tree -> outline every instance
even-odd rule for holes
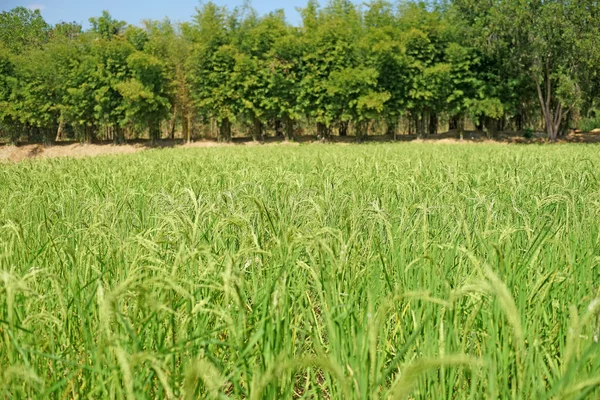
[[[285,140],[294,140],[294,122],[302,118],[303,110],[298,101],[300,93],[300,84],[303,74],[303,64],[302,59],[304,52],[305,41],[301,38],[297,28],[287,27],[286,32],[275,39],[268,55],[268,100],[265,106],[269,112],[282,122]]]
[[[77,39],[83,32],[82,26],[75,22],[60,22],[55,25],[51,28],[49,33],[51,40],[55,40],[60,38],[64,38],[72,41]]]
[[[21,53],[26,50],[32,48],[39,48],[48,41],[48,35],[50,27],[43,19],[39,10],[30,10],[24,7],[17,7],[9,11],[0,12],[0,40],[9,51],[15,54]]]
[[[428,134],[437,132],[438,114],[447,110],[448,97],[451,93],[451,66],[445,59],[445,50],[449,43],[447,24],[438,10],[429,10],[424,3],[408,3],[402,7],[400,17],[398,21],[399,25],[404,32],[403,37],[403,43],[408,65],[408,77],[407,82],[409,87],[406,103],[406,109],[413,121],[418,138]]]
[[[597,5],[595,1],[587,0],[557,0],[547,1],[537,0],[525,2],[510,0],[496,0],[491,2],[489,12],[482,11],[478,24],[479,30],[485,33],[484,45],[495,52],[507,55],[505,67],[511,69],[515,75],[520,73],[527,74],[534,83],[538,102],[548,137],[552,141],[556,140],[565,117],[577,108],[580,97],[581,85],[578,79],[585,67],[585,55],[598,46],[590,46],[589,39],[598,35],[598,26]],[[463,8],[471,4],[466,0],[462,0],[456,4]]]
[[[18,75],[18,84],[14,86],[10,101],[12,105],[13,115],[20,124],[23,131],[39,137],[45,142],[52,141],[56,132],[57,124],[60,113],[59,105],[60,101],[60,77],[57,70],[57,61],[54,57],[54,52],[36,49],[15,57],[15,64]]]
[[[2,42],[0,42],[0,136],[10,135],[10,141],[15,142],[16,141],[14,128],[15,116],[12,109],[11,96],[14,88],[19,80],[16,77],[15,67],[9,50],[5,48]]]
[[[127,42],[133,46],[135,50],[140,51],[144,51],[145,48],[149,41],[149,35],[147,30],[136,26],[127,26],[127,28],[123,30],[123,36],[127,41]]]
[[[378,72],[375,68],[360,66],[346,68],[342,70],[332,72],[327,87],[328,93],[332,98],[335,103],[336,99],[342,107],[339,113],[339,117],[340,123],[352,122],[356,124],[357,140],[361,141],[368,131],[367,125],[382,113],[385,103],[390,97],[389,92],[382,92],[378,90],[377,85]]]
[[[68,39],[60,38],[51,41],[41,49],[33,48],[18,55],[6,55],[3,62],[6,73],[1,97],[5,102],[2,113],[5,127],[10,127],[11,133],[11,141],[17,141],[22,135],[28,135],[30,140],[41,140],[45,142],[53,141],[63,122],[62,113],[64,99],[72,60],[76,58],[73,47],[66,42]]]
[[[408,98],[409,64],[405,52],[405,48],[403,40],[403,31],[399,28],[392,3],[382,0],[374,0],[369,4],[364,16],[365,25],[367,30],[363,43],[366,48],[370,49],[368,56],[370,65],[377,70],[377,86],[379,90],[389,94],[389,99],[385,102],[383,110],[380,114],[387,124],[387,133],[396,136],[398,120],[405,108]]]
[[[270,121],[288,117],[293,113],[289,104],[285,104],[285,99],[289,97],[281,93],[280,89],[274,85],[276,80],[281,80],[281,84],[285,85],[285,78],[286,72],[281,70],[287,62],[279,57],[284,55],[277,54],[277,50],[282,50],[282,48],[275,48],[288,34],[288,30],[282,10],[258,18],[254,11],[249,12],[241,22],[238,30],[235,35],[237,48],[239,52],[236,62],[236,80],[240,86],[239,90],[242,103],[241,113],[249,126],[255,140],[262,139],[264,125]]]
[[[97,61],[96,67],[92,74],[95,81],[95,87],[93,88],[95,104],[94,109],[94,116],[100,125],[116,131],[114,137],[116,142],[123,142],[124,138],[122,129],[125,125],[124,121],[128,121],[123,95],[120,89],[121,85],[130,79],[130,67],[127,59],[136,51],[127,41],[122,38],[112,39],[99,39],[93,42],[92,50]]]
[[[49,141],[67,136],[88,142],[102,136],[122,143],[127,136],[148,134],[152,141],[159,139],[165,126],[173,139],[178,128],[189,142],[197,122],[218,126],[218,140],[230,141],[233,127],[247,131],[258,141],[268,126],[274,126],[276,134],[292,139],[295,127],[315,126],[318,138],[328,138],[335,129],[341,137],[354,130],[359,141],[369,132],[386,125],[386,132],[395,136],[401,119],[409,119],[409,131],[421,136],[438,132],[441,121],[448,120],[450,128],[462,132],[466,119],[492,136],[496,129],[538,127],[542,120],[550,140],[555,140],[573,122],[599,116],[600,20],[596,0],[452,0],[404,1],[372,0],[363,6],[349,0],[330,0],[321,8],[316,0],[310,0],[301,11],[302,23],[297,28],[286,23],[282,9],[260,16],[247,4],[231,10],[209,2],[199,7],[192,23],[174,24],[169,21],[146,21],[139,27],[115,19],[106,11],[90,20],[91,28],[85,33],[79,24],[69,22],[48,26],[39,12],[20,7],[0,13],[0,130],[14,142],[22,138]]]
[[[193,42],[191,55],[189,59],[190,77],[192,88],[192,96],[200,113],[207,119],[214,118],[218,125],[218,140],[230,141],[232,136],[231,125],[236,119],[242,107],[239,90],[239,84],[235,70],[239,53],[232,43],[232,37],[238,21],[236,13],[231,14],[224,8],[209,2],[198,9],[194,24],[188,28],[188,35]]]
[[[123,117],[118,123],[121,128],[127,126],[148,127],[150,140],[154,142],[160,138],[160,122],[167,118],[170,105],[169,99],[167,98],[168,82],[164,73],[164,64],[154,56],[139,51],[131,53],[127,59],[127,65],[130,71],[130,78],[116,84],[116,89],[123,98],[121,106]]]
[[[453,129],[458,129],[462,139],[464,124],[464,118],[467,114],[474,122],[482,119],[486,122],[501,118],[504,114],[504,106],[501,100],[497,95],[497,89],[500,85],[492,74],[488,73],[490,66],[482,65],[480,56],[474,48],[464,47],[457,43],[450,43],[446,49],[445,58],[450,66],[449,96],[447,98],[448,111],[454,120]],[[491,136],[496,129],[489,122],[486,127]]]
[[[170,132],[171,138],[174,138],[177,123],[181,123],[183,137],[187,142],[191,141],[191,127],[194,114],[194,108],[191,96],[188,78],[190,74],[190,64],[186,62],[190,54],[190,42],[183,31],[178,31],[176,26],[170,20],[166,19],[162,21],[144,21],[145,28],[149,39],[144,46],[144,51],[156,57],[164,63],[164,73],[168,83],[168,88],[166,95],[172,105]]]
[[[96,42],[92,36],[82,35],[75,46],[71,47],[73,51],[69,60],[69,69],[65,81],[65,90],[61,110],[63,119],[70,122],[73,126],[77,137],[80,141],[88,143],[92,142],[100,125],[97,113],[98,104],[95,89],[102,86],[97,71],[100,60],[94,48]]]
[[[125,21],[119,21],[114,19],[107,10],[103,10],[101,17],[94,17],[89,19],[89,21],[92,26],[92,31],[96,33],[101,37],[105,39],[109,39],[113,37],[121,34],[127,25]]]
[[[354,70],[364,68],[364,56],[357,45],[362,33],[362,25],[360,13],[354,4],[346,0],[331,0],[324,9],[319,9],[316,2],[310,1],[302,12],[303,18],[302,33],[306,42],[303,60],[303,71],[298,100],[306,115],[317,123],[317,135],[321,138],[329,137],[332,126],[337,125],[342,127],[341,134],[345,133],[345,123],[357,116],[348,110],[350,101],[357,105],[357,96],[363,89],[370,90],[372,86],[373,70],[361,76],[369,81],[358,84],[348,91],[341,90],[342,81]]]

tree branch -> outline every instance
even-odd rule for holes
[[[561,102],[559,102],[555,113],[555,117],[554,124],[555,130],[558,130],[558,128],[562,119],[563,113],[563,107]]]
[[[536,86],[540,103],[546,123],[548,123],[548,111],[546,108],[545,102],[544,100],[540,82],[537,76],[533,76],[536,83]]]
[[[546,79],[547,83],[546,104],[547,109],[550,110],[551,96],[551,84],[549,66],[549,56],[546,56]]]

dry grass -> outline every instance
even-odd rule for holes
[[[299,142],[283,142],[276,138],[269,138],[266,142],[261,143],[245,140],[227,144],[208,139],[184,144],[167,140],[153,147],[143,143],[137,143],[120,145],[106,144],[70,144],[66,143],[52,146],[45,146],[38,144],[26,144],[18,146],[0,145],[0,162],[19,162],[27,159],[64,157],[77,158],[90,157],[102,155],[131,154],[153,148],[174,147],[187,149],[196,148],[239,146],[274,145],[297,146]],[[543,137],[526,139],[513,133],[499,133],[495,139],[489,139],[481,132],[466,132],[463,141],[456,138],[454,133],[447,133],[431,136],[425,139],[417,139],[411,135],[404,135],[398,136],[398,141],[404,143],[453,144],[542,144],[547,142]],[[600,134],[596,132],[583,133],[577,132],[559,140],[558,143],[600,143]],[[333,137],[331,142],[342,145],[355,143],[355,137]],[[389,136],[373,136],[368,139],[373,142],[388,142],[393,143],[393,139]],[[312,143],[317,144],[321,142],[312,137],[304,137],[301,143]]]

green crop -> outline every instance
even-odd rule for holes
[[[360,146],[312,145],[153,150],[133,155],[27,161],[17,165],[0,165],[0,398],[270,398],[376,399],[385,398],[457,399],[501,398],[534,399],[600,397],[600,181],[600,148],[593,145],[521,146],[485,145],[376,144]]]

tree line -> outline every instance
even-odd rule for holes
[[[0,139],[16,143],[21,140],[48,142],[67,139],[88,142],[105,139],[120,143],[130,138],[147,138],[154,141],[167,137],[189,140],[212,132],[219,140],[230,141],[234,133],[260,140],[268,132],[290,140],[303,132],[313,132],[321,138],[354,134],[359,141],[369,134],[413,133],[420,137],[439,132],[442,126],[462,132],[467,122],[491,135],[498,130],[544,130],[551,141],[573,127],[586,128],[600,127],[600,5],[593,0],[504,0],[374,1],[360,5],[347,0],[329,0],[324,6],[310,0],[300,11],[301,23],[290,25],[281,9],[261,16],[248,5],[231,9],[209,2],[199,6],[190,22],[174,24],[167,19],[132,25],[115,19],[107,12],[90,20],[89,30],[76,23],[47,24],[39,12],[20,7],[0,13]]]

